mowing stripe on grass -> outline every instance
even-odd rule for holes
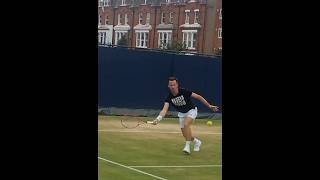
[[[97,130],[100,132],[112,132],[127,133],[155,133],[170,134],[181,134],[181,132],[174,132],[158,131],[135,131],[119,130]],[[222,133],[205,132],[195,132],[193,133],[201,134],[205,134],[218,135],[222,135]]]
[[[190,166],[186,165],[188,166],[128,166],[130,167],[145,168],[143,167],[148,168],[192,168],[197,167],[195,168],[206,167],[222,167],[222,165],[188,165]]]
[[[116,162],[109,160],[99,157],[97,158],[99,159],[113,164],[118,165],[125,168],[141,173],[147,175],[151,176],[155,178],[163,180],[167,180],[167,179],[157,176],[156,176],[152,174],[147,173],[143,171],[130,167],[126,166],[127,165],[120,164]]]

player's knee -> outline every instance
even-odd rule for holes
[[[191,125],[192,123],[192,119],[188,119],[184,121],[184,126],[188,126],[187,127]]]

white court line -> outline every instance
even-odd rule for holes
[[[222,167],[222,165],[190,165],[188,166],[128,166],[131,167],[139,167],[144,168],[142,167],[151,168],[187,168],[200,167],[198,168],[203,167]]]
[[[100,132],[113,132],[128,133],[155,133],[170,134],[181,134],[181,132],[174,132],[158,131],[134,131],[118,130],[97,130]],[[205,132],[195,132],[193,133],[201,134],[205,134],[218,135],[222,135],[222,133]]]
[[[103,160],[110,163],[121,166],[122,167],[127,168],[134,171],[139,172],[143,174],[151,176],[155,178],[163,180],[167,180],[167,179],[157,176],[156,176],[152,174],[147,173],[143,171],[130,167],[117,163],[113,161],[109,160],[99,157],[98,158],[98,159]]]

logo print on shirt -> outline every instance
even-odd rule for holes
[[[172,103],[177,106],[181,106],[186,105],[186,103],[182,94],[181,96],[179,96],[173,99],[171,99]]]

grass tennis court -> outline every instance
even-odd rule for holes
[[[201,140],[202,144],[200,152],[193,152],[193,147],[190,155],[186,155],[182,152],[185,142],[180,130],[177,119],[164,118],[157,126],[147,125],[140,126],[135,129],[127,129],[121,126],[120,120],[122,116],[99,116],[98,121],[98,171],[99,180],[148,180],[157,179],[180,180],[222,180],[222,147],[222,125],[221,120],[214,120],[212,127],[206,126],[206,120],[197,120],[192,126],[193,135]]]

